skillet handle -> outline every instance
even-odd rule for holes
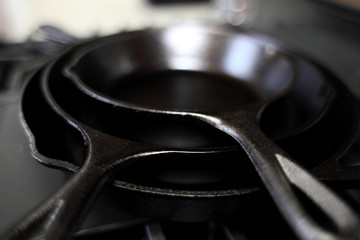
[[[49,239],[54,240],[62,240],[67,238],[81,221],[97,195],[104,186],[113,180],[115,173],[126,164],[150,155],[155,155],[171,153],[187,153],[186,151],[168,150],[162,147],[144,144],[114,137],[82,125],[82,132],[86,138],[88,146],[88,155],[83,165],[64,186],[60,189],[51,197],[28,215],[13,228],[4,235],[1,240]],[[203,153],[200,151],[190,151],[193,153]]]
[[[80,222],[81,218],[85,215],[86,211],[91,205],[94,199],[104,185],[110,182],[113,178],[114,173],[124,162],[131,161],[153,152],[157,153],[158,148],[117,138],[111,136],[83,126],[83,132],[87,139],[88,147],[88,155],[82,167],[72,177],[67,183],[52,196],[18,223],[16,226],[3,236],[2,240],[47,239],[55,240],[66,239]]]
[[[322,183],[310,174],[303,168],[295,162],[260,130],[255,117],[254,111],[248,110],[240,110],[240,111],[220,113],[210,115],[194,113],[191,115],[210,124],[233,137],[243,148],[247,153],[258,173],[265,187],[274,201],[278,209],[290,226],[300,239],[305,240],[341,240],[360,239],[360,222],[358,217],[346,202],[340,198]],[[308,197],[316,207],[322,211],[335,227],[336,231],[319,225],[311,215],[310,211],[296,194],[291,184]]]
[[[47,200],[25,217],[11,229],[1,238],[2,240],[47,239],[66,239],[67,235],[72,232],[77,223],[79,223],[79,219],[84,212],[86,207],[90,205],[93,198],[105,182],[102,173],[93,169],[84,166],[76,173],[73,176],[66,184]]]

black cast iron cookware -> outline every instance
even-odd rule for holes
[[[38,150],[32,131],[27,125],[25,126],[31,139],[31,146],[34,157],[43,162],[53,166],[71,169],[76,168],[77,172],[67,183],[46,201],[27,216],[5,235],[2,239],[31,239],[35,238],[54,239],[64,239],[70,234],[90,205],[97,194],[107,183],[112,182],[117,168],[121,168],[129,162],[143,158],[150,158],[156,155],[167,155],[168,158],[181,158],[176,155],[183,155],[188,157],[192,154],[203,154],[218,153],[219,151],[214,148],[209,150],[182,150],[174,148],[158,146],[114,137],[83,124],[61,111],[54,102],[49,106],[44,100],[42,94],[39,90],[39,71],[29,83],[24,93],[23,104],[23,113],[30,111],[26,101],[31,101],[35,105],[32,109],[40,107],[41,114],[50,113],[47,117],[58,122],[58,118],[51,117],[52,110],[58,113],[60,112],[67,124],[73,125],[81,134],[86,143],[87,147],[85,159],[82,158],[81,169],[72,163],[60,161],[43,156]],[[76,142],[80,136],[70,131],[63,133],[72,139],[65,139]],[[24,123],[32,125],[42,123],[34,123],[33,117],[24,117]],[[64,123],[54,127],[61,127],[58,131],[52,131],[52,134],[59,133],[60,129],[64,131]],[[96,112],[93,107],[91,113],[106,114],[106,111]],[[50,141],[58,136],[52,136],[44,141]],[[51,96],[45,96],[49,101],[53,101]],[[76,154],[85,155],[80,149]],[[31,97],[39,98],[35,102]],[[116,117],[124,117],[118,115],[112,114]],[[74,142],[68,142],[65,144],[70,144]],[[47,149],[46,152],[52,151]]]
[[[71,104],[76,116],[81,115],[86,121],[86,125],[71,116],[61,108],[55,99],[59,95],[50,93],[47,86],[49,78],[47,76],[52,69],[54,63],[46,67],[44,72],[40,71],[30,80],[23,93],[22,106],[22,119],[30,139],[31,149],[35,158],[47,165],[78,171],[61,189],[27,216],[5,235],[3,239],[29,239],[35,237],[54,239],[62,239],[69,235],[100,189],[107,183],[112,181],[117,167],[121,168],[129,161],[144,158],[152,158],[156,155],[166,155],[170,159],[175,158],[178,162],[182,159],[193,160],[192,154],[201,155],[211,154],[211,158],[216,158],[216,154],[233,151],[234,147],[213,147],[202,149],[195,145],[195,148],[187,150],[182,149],[177,146],[162,146],[132,141],[116,137],[118,130],[116,126],[126,117],[127,111],[117,111],[100,102],[100,106],[86,104],[81,96],[65,86],[60,86],[56,92],[61,94],[60,99],[64,99],[65,103],[58,99],[61,104]],[[67,128],[54,114],[60,116],[70,125],[80,132],[87,146],[86,159],[75,157],[76,161],[74,163],[53,159],[53,151],[56,147],[45,144],[39,148],[33,132],[35,128],[44,128],[43,121],[37,122],[38,118],[32,116],[38,111],[59,124],[55,127],[62,126],[57,131],[53,131],[42,140],[49,141],[58,135],[66,135],[67,144],[74,144],[79,139],[79,135],[70,130],[63,132]],[[78,150],[69,154],[59,155],[70,157],[77,155],[84,157],[84,152]],[[232,190],[219,192],[224,196],[236,194]],[[214,196],[210,190],[201,194],[204,198]],[[95,117],[101,116],[103,121],[100,125],[92,120]],[[240,195],[255,190],[238,189]],[[60,84],[65,83],[56,77],[52,80]],[[210,128],[210,133],[199,130],[207,137],[212,134]],[[200,142],[204,145],[205,136],[200,136]],[[112,136],[106,133],[109,129],[104,128],[104,124],[110,129]],[[182,130],[190,131],[187,125]],[[42,83],[38,82],[43,74]],[[43,93],[39,88],[40,84],[43,88]],[[184,191],[177,195],[186,195]],[[194,194],[187,192],[188,197]],[[170,119],[170,129],[172,124]]]
[[[128,172],[127,177],[116,181],[115,184],[123,189],[128,189],[131,191],[124,190],[128,197],[132,193],[138,196],[141,195],[136,199],[141,199],[140,203],[144,206],[143,210],[154,213],[156,209],[160,209],[158,203],[159,198],[166,196],[174,200],[170,205],[168,200],[159,202],[166,203],[160,207],[163,209],[161,217],[171,217],[170,211],[173,215],[171,216],[176,218],[181,215],[182,219],[185,215],[189,216],[189,213],[195,211],[189,211],[189,209],[195,210],[196,214],[195,218],[200,217],[198,216],[204,217],[204,212],[198,209],[200,206],[204,211],[204,206],[210,206],[217,205],[217,214],[223,213],[225,209],[233,211],[234,205],[240,205],[239,198],[233,198],[233,196],[246,194],[254,191],[255,190],[254,186],[257,186],[257,182],[255,178],[252,174],[248,174],[245,172],[253,172],[252,167],[248,165],[248,161],[241,161],[241,164],[236,166],[240,171],[239,173],[245,178],[237,179],[246,185],[237,185],[237,184],[230,186],[226,185],[226,187],[217,185],[215,188],[202,184],[195,184],[195,188],[191,185],[187,185],[181,182],[181,186],[186,185],[185,189],[175,187],[180,178],[168,184],[159,184],[158,180],[147,185],[149,178],[142,182],[141,181],[134,184],[136,177],[132,178],[131,177],[135,172],[135,176],[140,165],[133,164],[124,171],[122,171],[122,175],[124,175]],[[48,150],[51,144],[46,143],[47,139],[53,136],[42,133],[40,135],[36,134],[35,135],[37,140],[45,139],[40,145],[38,141],[35,147],[34,138],[32,141],[34,155],[41,161],[46,164],[57,167],[65,168],[74,171],[78,170],[78,166],[82,164],[82,160],[84,155],[84,151],[81,145],[81,137],[75,129],[64,123],[66,119],[76,127],[71,119],[74,117],[87,125],[105,132],[110,130],[103,125],[114,126],[114,122],[109,121],[109,119],[99,124],[97,119],[88,120],[88,116],[91,119],[91,114],[89,114],[89,108],[82,110],[81,109],[84,103],[91,107],[96,106],[93,110],[101,115],[110,116],[110,115],[106,115],[107,109],[99,112],[99,108],[107,108],[106,104],[96,101],[93,99],[81,97],[81,92],[72,91],[67,87],[64,79],[59,78],[60,74],[59,67],[61,70],[63,62],[58,60],[58,63],[54,64],[55,68],[47,68],[52,70],[56,69],[53,74],[47,74],[53,79],[52,84],[53,84],[52,95],[54,95],[61,107],[65,109],[66,114],[60,113],[62,119],[51,110],[47,104],[44,104],[43,98],[37,101],[35,109],[39,109],[42,105],[44,110],[53,115],[52,121],[58,122],[57,126],[63,126],[56,130],[54,135],[60,135],[66,128],[67,136],[66,141],[59,141],[68,143],[71,138],[71,146],[67,144],[59,146],[52,146],[52,150]],[[176,161],[183,163],[188,163],[189,161],[212,162],[210,165],[219,160],[223,161],[231,158],[236,159],[241,158],[246,159],[246,156],[242,153],[234,154],[234,152],[242,152],[234,150],[236,149],[233,145],[233,141],[225,136],[218,133],[210,128],[203,127],[194,123],[189,124],[181,118],[180,122],[175,115],[175,117],[167,116],[166,120],[152,115],[145,115],[147,114],[141,116],[149,119],[153,119],[152,123],[147,123],[144,125],[154,127],[157,131],[156,127],[159,128],[154,122],[159,121],[166,124],[161,124],[168,130],[174,130],[169,123],[175,120],[178,127],[188,132],[188,135],[179,136],[184,140],[188,140],[197,137],[197,140],[193,141],[190,145],[183,145],[183,143],[177,143],[171,140],[171,134],[166,136],[160,140],[152,137],[154,135],[154,131],[147,132],[144,137],[143,129],[146,131],[146,127],[140,128],[143,135],[139,134],[132,135],[127,132],[123,133],[124,127],[120,133],[114,131],[110,131],[114,135],[120,134],[123,137],[137,139],[143,137],[142,141],[153,142],[164,145],[170,145],[171,147],[184,148],[197,148],[200,146],[207,147],[206,153],[214,153],[212,154],[198,155],[194,156],[188,155],[184,157],[180,155],[171,155],[161,159],[161,164],[157,165],[151,164],[147,166],[157,167],[168,161],[169,163],[168,157]],[[311,109],[313,113],[308,115],[308,119],[296,118],[296,113],[294,113],[292,118],[288,119],[277,118],[274,123],[275,123],[280,119],[280,123],[286,123],[287,127],[285,129],[281,126],[275,131],[269,127],[267,133],[281,139],[278,141],[281,145],[282,140],[287,144],[283,144],[286,149],[291,152],[291,149],[296,149],[298,145],[304,143],[304,138],[308,143],[310,139],[318,138],[315,136],[319,136],[319,132],[324,132],[324,127],[322,123],[326,123],[325,132],[328,130],[329,124],[331,128],[333,123],[333,116],[328,119],[327,114],[323,114],[328,111],[329,106],[327,106],[333,100],[331,97],[331,101],[329,99],[325,99],[325,103],[320,106],[303,107],[301,108],[307,110]],[[24,109],[30,109],[29,112],[34,110],[33,100],[26,102],[30,99],[34,99],[34,91],[36,96],[42,94],[36,94],[37,90],[37,80],[32,80],[27,88],[28,97],[24,96]],[[332,147],[337,150],[324,156],[322,150],[318,151],[319,156],[315,153],[314,155],[324,159],[334,155],[336,156],[343,151],[343,139],[340,139],[335,145],[333,142]],[[124,123],[127,122],[120,117],[123,116],[127,116],[127,118],[131,119],[130,122],[136,120],[136,117],[130,117],[133,115],[125,109],[117,109],[118,114],[111,113],[112,118],[120,123]],[[26,114],[26,110],[23,115],[26,115],[26,122],[32,130],[41,128],[44,121],[37,121],[42,118],[36,117],[28,117],[34,114]],[[284,102],[275,107],[268,107],[270,114],[265,114],[266,116],[261,119],[271,119],[273,109],[277,110],[281,109],[284,110],[284,106],[289,105],[288,101],[285,105]],[[313,70],[315,75],[310,74],[312,78],[322,77],[316,73],[316,69],[312,66],[310,64],[306,70]],[[53,150],[57,147],[64,150],[67,149],[71,149],[68,154],[63,154],[67,151],[54,151],[59,153],[59,155],[53,155]],[[183,203],[188,203],[190,198],[192,201],[192,206],[184,209]],[[71,163],[64,161],[59,161],[54,159],[76,159]],[[306,154],[310,149],[311,144],[308,144],[302,152]],[[303,100],[300,105],[308,105],[310,101],[305,101]],[[67,101],[63,101],[64,92],[66,92]],[[189,135],[189,130],[193,131],[195,128],[196,133]],[[331,116],[333,114],[334,109],[329,110]],[[156,158],[148,162],[157,162]],[[217,201],[213,201],[213,197],[218,197]],[[286,107],[286,111],[291,111],[291,108]],[[338,107],[335,112],[340,110],[342,106]],[[204,140],[210,138],[209,137],[214,139],[210,141]],[[324,101],[324,99],[315,102],[319,104],[319,102]],[[229,208],[223,207],[227,205],[232,207]],[[328,140],[328,138],[326,137],[321,140]],[[199,126],[203,130],[197,130]],[[76,103],[73,107],[71,103]],[[143,174],[138,173],[138,177]],[[207,198],[211,201],[206,200],[202,201]],[[66,116],[70,113],[70,117]],[[140,123],[138,119],[136,123]],[[301,123],[301,127],[299,127],[299,123]],[[348,139],[347,135],[344,139]],[[246,199],[242,196],[242,200]],[[85,115],[85,118],[80,115]],[[312,136],[313,132],[316,134]],[[47,136],[40,136],[42,134]],[[297,98],[292,95],[293,98]],[[275,106],[278,104],[272,104]],[[318,109],[315,112],[314,109]],[[277,124],[273,124],[274,127]],[[144,195],[143,193],[149,193]]]
[[[358,118],[354,99],[338,81],[335,77],[322,68],[306,60],[297,58],[294,62],[297,73],[297,82],[291,89],[297,94],[291,94],[267,107],[261,119],[264,131],[288,152],[308,168],[312,168],[326,160],[332,160],[340,157],[348,147],[352,140],[355,133]],[[72,84],[62,77],[61,70],[68,57],[72,55],[75,49],[58,61],[57,61],[46,75],[51,89],[52,94],[64,110],[79,121],[102,131],[118,135],[128,139],[139,140],[172,147],[183,148],[199,148],[217,149],[223,152],[232,152],[239,149],[233,146],[234,142],[229,138],[210,128],[190,122],[191,124],[181,117],[167,116],[163,118],[156,115],[136,113],[136,117],[125,109],[117,109],[124,117],[114,117],[113,107],[98,101],[91,97],[84,96],[83,92],[76,90]],[[336,96],[326,94],[321,96],[321,82],[328,82],[336,88]],[[141,177],[135,174],[138,170],[127,173],[131,166],[123,174],[128,175],[132,182]],[[183,196],[187,194],[192,195],[187,184],[185,192],[177,191],[172,192],[171,195]],[[141,186],[133,186],[123,183],[117,183],[119,187],[140,190]],[[307,90],[309,79],[313,83],[311,91]],[[141,185],[154,181],[147,178]],[[81,160],[73,160],[77,165],[81,165]],[[338,124],[343,125],[342,129],[333,127]],[[205,186],[201,185],[196,190],[204,190]],[[153,192],[162,190],[152,186]],[[240,168],[249,169],[244,164]],[[332,176],[334,180],[340,180],[336,176]],[[172,179],[173,183],[182,181]],[[230,189],[228,181],[225,188]],[[176,188],[173,184],[168,190]],[[142,189],[146,192],[152,192],[148,189]],[[63,92],[68,92],[65,99]],[[208,195],[205,190],[202,195]],[[300,146],[303,151],[298,151]],[[284,112],[290,114],[278,114]],[[145,170],[140,174],[146,174]]]
[[[295,76],[287,56],[270,44],[262,45],[247,36],[234,32],[228,31],[226,37],[218,32],[216,28],[211,29],[200,26],[181,26],[133,37],[98,46],[93,50],[78,51],[65,71],[77,87],[93,98],[117,107],[152,114],[178,116],[201,121],[208,124],[232,137],[246,152],[266,188],[283,216],[294,231],[302,239],[358,239],[360,221],[350,207],[329,189],[310,174],[264,134],[258,122],[264,108],[270,103],[286,95],[293,84]],[[317,207],[323,211],[336,227],[336,233],[315,223],[311,215],[301,202],[292,185],[310,198]],[[106,64],[89,65],[88,59],[93,59],[92,54],[102,55]],[[321,88],[323,95],[330,95],[334,90],[332,86],[324,82]],[[310,81],[305,83],[310,91],[315,83]],[[184,89],[182,94],[176,95],[175,87]],[[205,81],[202,81],[202,73],[206,73]],[[214,90],[204,89],[210,85]],[[190,72],[193,78],[186,76]],[[214,81],[208,74],[215,77]],[[177,76],[172,79],[170,75]]]

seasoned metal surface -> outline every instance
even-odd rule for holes
[[[164,64],[172,70],[180,70],[205,71],[222,66],[226,74],[235,76],[239,82],[251,84],[258,94],[259,98],[250,103],[245,102],[245,108],[240,100],[240,106],[227,109],[229,104],[225,104],[219,110],[211,112],[207,109],[175,109],[167,109],[130,102],[126,100],[115,98],[106,93],[106,86],[117,86],[107,82],[113,79],[118,79],[130,73],[116,70],[114,74],[110,69],[118,69],[112,63],[128,62],[127,52],[123,50],[117,54],[116,47],[127,41],[121,38],[113,43],[100,45],[89,53],[98,52],[102,54],[112,52],[116,54],[106,56],[110,61],[104,74],[109,74],[111,78],[103,78],[101,82],[106,84],[99,86],[100,81],[92,80],[96,90],[83,84],[83,79],[88,80],[87,76],[83,71],[78,74],[76,68],[82,61],[88,57],[86,50],[75,55],[74,59],[69,68],[65,70],[79,88],[96,99],[121,107],[152,113],[187,116],[203,121],[228,134],[240,144],[248,155],[264,184],[285,218],[301,239],[319,238],[357,238],[359,234],[356,229],[359,224],[358,218],[345,203],[298,165],[293,162],[287,155],[264,135],[257,125],[256,118],[261,110],[266,104],[283,96],[290,87],[294,75],[274,46],[269,45],[260,46],[251,46],[252,42],[243,44],[246,39],[232,45],[231,31],[228,32],[226,43],[230,42],[230,54],[237,54],[231,61],[229,65],[222,65],[217,61],[213,64],[211,56],[206,54],[209,50],[208,46],[218,45],[218,49],[223,49],[221,42],[217,40],[218,35],[212,33],[224,29],[212,28],[207,34],[205,26],[182,26],[172,28],[161,33],[156,37],[157,41],[152,41],[151,32],[148,38],[140,36],[130,37],[132,43],[135,48],[138,39],[145,46],[150,43],[156,49],[162,49],[165,53],[163,58],[159,51],[155,58],[151,58],[151,50],[145,51],[149,55],[144,59],[163,59],[160,66],[155,62],[147,63],[137,62],[138,66],[130,70],[135,72],[150,71],[158,71],[162,69]],[[335,233],[314,223],[311,216],[300,202],[288,183],[293,184],[322,209],[339,231],[339,233]],[[179,48],[183,42],[181,36],[190,37],[198,40],[187,49]],[[173,65],[173,59],[177,60],[178,57],[191,64]],[[221,61],[225,62],[229,55],[222,56],[223,51],[215,53]],[[324,84],[322,91],[331,93],[331,89]],[[235,75],[231,66],[236,63],[237,71]],[[344,218],[338,218],[337,211],[344,213]],[[297,224],[300,219],[304,220],[304,225]],[[219,95],[218,102],[224,99],[223,95]],[[261,49],[268,49],[266,53],[262,55]],[[198,51],[191,50],[195,45]],[[258,47],[255,52],[249,50]],[[221,68],[215,72],[223,72]],[[242,68],[247,65],[246,71]],[[258,64],[263,67],[257,68]],[[107,47],[113,51],[108,51]],[[247,57],[247,61],[242,60]]]
[[[43,99],[39,103],[55,113],[81,133],[87,146],[86,159],[79,164],[50,158],[45,154],[48,148],[39,151],[33,128],[38,122],[30,119],[31,107],[28,95],[32,93],[31,88],[27,87],[23,98],[22,117],[30,138],[33,155],[40,161],[48,165],[78,171],[67,184],[5,235],[5,239],[22,239],[36,236],[55,239],[62,239],[71,233],[85,211],[104,184],[113,181],[118,168],[136,159],[164,154],[214,153],[211,147],[209,151],[199,150],[183,150],[170,146],[164,147],[129,141],[108,135],[97,125],[92,126],[91,113],[102,116],[102,119],[112,119],[111,113],[97,112],[95,108],[87,112],[79,98],[82,94],[113,107],[112,112],[120,111],[141,116],[141,112],[162,116],[186,118],[204,121],[234,138],[244,149],[258,173],[265,187],[287,222],[301,239],[320,238],[330,237],[340,239],[357,238],[357,217],[344,202],[297,164],[280,148],[264,135],[259,127],[256,119],[266,105],[289,95],[298,95],[306,90],[307,83],[301,88],[295,88],[295,65],[290,61],[291,57],[279,51],[274,43],[230,28],[195,25],[187,25],[159,31],[139,32],[115,36],[80,47],[74,53],[69,65],[65,62],[65,72],[68,76],[83,93],[68,94],[64,103],[62,93],[67,92],[75,86],[59,87],[66,80],[51,75],[54,64],[49,65],[44,71],[37,74],[29,84],[42,89],[37,95],[43,95]],[[240,83],[239,88],[235,85],[224,89],[214,85],[218,92],[210,91],[211,97],[218,96],[213,103],[208,103],[200,98],[189,99],[190,104],[179,101],[193,95],[179,95],[175,92],[170,92],[170,97],[178,95],[178,101],[169,101],[163,96],[159,100],[169,105],[150,106],[118,100],[115,96],[122,95],[113,87],[123,82],[117,80],[119,75],[124,77],[133,73],[165,71],[175,71],[176,76],[183,74],[181,71],[206,73],[222,79],[223,85],[236,81]],[[296,133],[306,132],[315,126],[311,121],[321,122],[336,94],[334,86],[325,80],[320,88],[323,100],[318,101],[315,97],[313,103],[315,112],[298,127]],[[329,228],[315,223],[314,217],[289,184],[294,185],[322,210],[339,231],[335,233]],[[82,59],[87,59],[88,52],[105,57],[89,59],[106,61],[101,75],[86,71],[81,68]],[[183,191],[181,197],[226,197],[226,191],[208,192],[207,196],[198,191]],[[179,49],[181,37],[192,33],[198,42]],[[205,76],[206,81],[197,83],[192,79],[189,86],[201,84],[200,91],[193,94],[196,98],[202,92],[207,93],[206,83],[214,81]],[[154,85],[164,85],[163,91],[167,92],[171,75],[166,75],[163,82],[158,75]],[[156,52],[156,57],[150,50],[137,52],[137,40],[142,47],[148,45],[165,52]],[[164,189],[160,192],[153,188],[148,188],[148,192],[171,197],[176,191]],[[233,87],[245,92],[239,100],[235,94],[231,96],[227,95]],[[99,93],[83,83],[83,79],[89,81],[89,76]],[[79,110],[86,118],[73,117],[70,112],[78,114]],[[184,77],[174,81],[175,85],[184,84]],[[146,84],[152,87],[149,75],[145,74]],[[209,51],[212,46],[218,46],[220,51],[216,52]],[[132,48],[121,48],[128,42],[132,44]],[[240,102],[240,108],[232,105],[232,102]],[[235,79],[224,80],[222,76],[230,76]],[[108,96],[107,89],[113,91],[115,95]],[[298,225],[299,219],[306,220],[303,225]],[[120,72],[118,66],[127,67]],[[339,211],[343,214],[343,218],[338,218]],[[159,63],[148,59],[160,59]],[[89,65],[87,61],[84,65],[89,70]],[[93,76],[102,76],[102,81]],[[142,187],[133,189],[142,192]],[[314,83],[314,79],[303,79]],[[147,57],[136,56],[140,53]],[[116,63],[126,63],[119,65],[112,65]],[[223,200],[222,207],[227,203]],[[202,77],[196,76],[196,81]],[[109,133],[114,136],[114,130]],[[111,129],[116,129],[115,124]]]

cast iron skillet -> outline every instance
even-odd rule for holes
[[[156,188],[145,186],[141,186],[134,184],[128,184],[117,180],[116,185],[121,187],[131,189],[136,191],[143,192],[153,193],[166,196],[173,196],[190,197],[191,200],[195,197],[208,197],[206,196],[214,197],[219,196],[221,197],[235,195],[248,193],[253,191],[253,189],[247,190],[241,189],[226,191],[187,191],[158,188]],[[53,88],[51,95],[57,100],[56,104],[60,103],[60,106],[66,110],[65,114],[61,109],[56,106],[58,113],[76,127],[77,125],[73,123],[77,121],[72,118],[72,117],[79,118],[79,114],[75,114],[79,109],[76,107],[74,107],[73,111],[71,106],[72,101],[61,102],[62,97],[56,97],[56,92],[61,94],[65,93],[60,90],[54,92]],[[54,166],[70,169],[76,172],[77,168],[75,164],[67,163],[60,161],[53,160],[40,155],[35,146],[33,146],[34,155],[38,158],[38,160],[42,161],[47,164]],[[299,121],[295,121],[296,123],[295,125],[293,121],[288,121],[292,127],[286,129],[298,129],[295,131],[285,131],[286,133],[280,131],[276,132],[275,130],[275,135],[279,135],[278,133],[283,136],[287,135],[302,135],[303,132],[307,133],[312,132],[308,130],[316,129],[316,127],[308,128],[312,125],[307,123],[306,124],[302,124],[302,128],[297,127],[298,122],[303,122],[303,120]],[[234,151],[234,148],[222,147],[221,151],[212,148],[212,150],[207,149],[207,153],[214,153]],[[225,143],[221,146],[234,144],[233,142],[225,137],[220,135],[217,135],[221,140],[220,142],[213,142],[214,145],[219,145],[221,141],[225,141]],[[322,114],[318,114],[318,111],[315,111],[318,117],[316,118],[312,117],[313,122],[318,122]],[[72,96],[68,91],[66,95],[77,102],[82,97],[78,98]],[[94,128],[99,128],[99,125],[89,122],[85,124]],[[57,78],[57,81],[53,81],[53,86],[59,87],[58,83],[62,80]],[[125,114],[127,117],[131,113],[127,113],[127,109],[120,110],[121,114]],[[41,217],[37,216],[37,221],[43,220]],[[292,141],[294,145],[298,145],[294,139]],[[164,144],[164,139],[158,143]],[[87,120],[82,118],[80,122],[86,121]],[[105,131],[107,130],[101,127],[101,131]],[[195,146],[179,146],[182,147],[193,147]],[[326,99],[326,104],[328,104],[329,99]],[[321,108],[322,112],[325,112],[322,106]],[[82,165],[78,161],[77,165]],[[225,201],[222,201],[222,205],[224,205]],[[195,147],[199,147],[198,146],[196,142]],[[308,109],[312,109],[315,107],[307,108]],[[27,119],[27,123],[29,123],[29,119]],[[180,161],[185,160],[183,159],[180,158]],[[149,141],[149,138],[144,140]],[[71,113],[70,116],[66,114]],[[245,156],[240,155],[241,158]],[[48,70],[52,68],[48,67]],[[306,104],[306,101],[302,103]],[[321,101],[317,101],[318,104]],[[287,134],[290,132],[292,132],[291,134]],[[138,136],[134,137],[138,139]],[[206,143],[207,146],[210,143]],[[235,157],[239,157],[237,154]],[[205,144],[203,143],[200,141],[201,144]],[[33,80],[32,82],[37,82]],[[105,107],[106,103],[103,107],[107,108]],[[114,119],[119,119],[118,117]],[[200,156],[199,154],[195,156]],[[188,199],[184,201],[189,201]],[[113,115],[117,115],[112,113]],[[150,139],[151,141],[154,139]],[[188,158],[189,156],[185,157]],[[65,228],[61,229],[64,230]],[[48,73],[49,76],[49,70]],[[116,110],[119,111],[119,109]],[[166,117],[169,118],[169,116]],[[211,130],[212,129],[206,129]],[[50,211],[51,214],[51,208]],[[174,211],[174,209],[171,210]],[[67,89],[69,88],[64,88]],[[49,104],[52,105],[54,104]],[[82,105],[77,105],[80,106]],[[139,114],[141,113],[136,113]],[[81,123],[80,124],[82,127]]]
[[[297,164],[280,148],[263,133],[259,126],[258,120],[266,105],[286,95],[294,82],[291,66],[284,55],[271,45],[260,46],[247,38],[238,34],[227,32],[226,39],[216,32],[216,28],[210,30],[200,26],[181,26],[141,36],[137,36],[98,46],[92,51],[88,49],[78,51],[65,71],[77,87],[94,98],[114,106],[141,112],[163,115],[177,115],[201,121],[210,125],[234,138],[243,148],[252,162],[262,181],[281,213],[297,235],[302,239],[357,239],[359,235],[359,219],[347,205],[303,168]],[[331,219],[337,229],[335,233],[316,224],[295,193],[291,183],[306,195]],[[178,80],[180,75],[189,73],[196,74],[206,72],[221,80],[221,85],[207,76],[206,85],[212,85],[215,90],[205,95],[200,75],[190,80],[192,85],[186,83],[188,77]],[[104,56],[105,64],[89,65],[88,59],[93,60],[92,54]],[[175,85],[186,90],[179,98],[170,91]],[[323,95],[335,90],[325,82],[322,86]],[[176,78],[169,80],[168,71],[176,73]],[[195,105],[186,105],[189,98],[191,103],[197,102]],[[310,91],[312,82],[308,82]],[[338,217],[340,211],[343,217]],[[236,87],[237,83],[242,87]]]
[[[87,156],[83,161],[81,167],[73,177],[58,191],[48,200],[38,207],[4,237],[4,239],[30,239],[34,238],[55,239],[63,239],[69,234],[79,220],[81,213],[87,210],[87,206],[91,203],[93,198],[104,185],[112,181],[116,172],[116,168],[122,168],[129,161],[133,162],[142,158],[150,158],[155,156],[166,155],[169,159],[173,158],[177,158],[181,159],[181,154],[188,158],[193,154],[215,154],[220,152],[220,150],[214,148],[206,150],[199,149],[187,150],[182,150],[174,148],[152,145],[123,139],[106,134],[83,124],[63,112],[63,115],[68,123],[76,127],[81,133],[86,140],[87,150]],[[59,161],[46,158],[39,153],[36,146],[32,145],[31,147],[35,158],[57,167],[70,168],[75,166],[71,163],[64,163]],[[24,107],[27,103],[24,101],[33,101],[29,98],[35,94],[28,91],[36,91],[38,74],[35,78],[29,83],[25,92],[23,101]],[[37,108],[43,105],[41,109],[48,112],[53,110],[44,105],[43,99],[39,99],[34,102],[41,105],[33,106]],[[33,127],[34,121],[28,118],[24,121],[30,122]],[[31,139],[33,136],[30,129],[27,129]],[[112,115],[121,119],[122,115]],[[106,110],[100,112],[107,115]],[[49,107],[55,107],[55,102]],[[32,139],[32,144],[35,144],[35,139]],[[107,162],[113,162],[108,166]],[[30,111],[23,109],[24,112]],[[78,139],[79,135],[74,137]],[[47,141],[51,141],[50,137]]]

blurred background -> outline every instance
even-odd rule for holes
[[[30,40],[35,41],[57,37],[54,33],[45,32],[49,36],[43,37],[39,33],[39,27],[45,25],[51,26],[64,32],[77,39],[81,39],[152,27],[159,27],[192,21],[211,22],[229,24],[265,33],[285,41],[291,47],[311,56],[345,79],[356,94],[360,96],[360,77],[359,59],[360,53],[359,43],[360,39],[360,0],[354,0],[104,0],[100,1],[96,0],[0,0],[0,43],[18,43]],[[67,43],[69,39],[50,39]]]
[[[236,25],[255,23],[261,26],[265,22],[274,24],[275,18],[284,18],[288,14],[293,14],[290,10],[292,5],[295,9],[301,4],[306,4],[304,0],[214,0],[104,0],[100,1],[94,0],[0,0],[0,40],[7,42],[17,42],[26,40],[31,33],[41,25],[51,25],[62,29],[77,37],[85,37],[96,34],[101,35],[111,34],[119,31],[137,29],[152,26],[161,26],[189,20],[227,22]],[[360,0],[313,0],[312,2],[324,3],[332,2],[356,9],[360,8]],[[276,16],[268,17],[276,11]],[[301,21],[307,21],[304,17]]]
[[[191,19],[207,20],[214,19],[214,4],[209,1],[196,1],[192,3],[189,1],[173,3],[164,3],[167,1],[125,0],[105,0],[101,1],[95,0],[0,0],[0,21],[1,39],[4,41],[24,41],[39,25],[51,25],[60,28],[77,37],[87,37],[93,35],[106,35],[125,30],[130,30],[173,23],[180,20]]]
[[[0,0],[0,43],[19,43],[29,41],[59,41],[64,45],[75,39],[83,39],[107,35],[116,33],[153,27],[160,27],[187,22],[206,22],[228,24],[268,34],[286,42],[288,46],[314,58],[344,79],[356,95],[360,96],[360,72],[359,63],[360,49],[359,45],[360,39],[360,0],[354,0],[104,0],[100,1],[96,0]],[[69,37],[60,36],[53,28],[66,33]],[[44,25],[53,27],[47,28],[44,34]]]

